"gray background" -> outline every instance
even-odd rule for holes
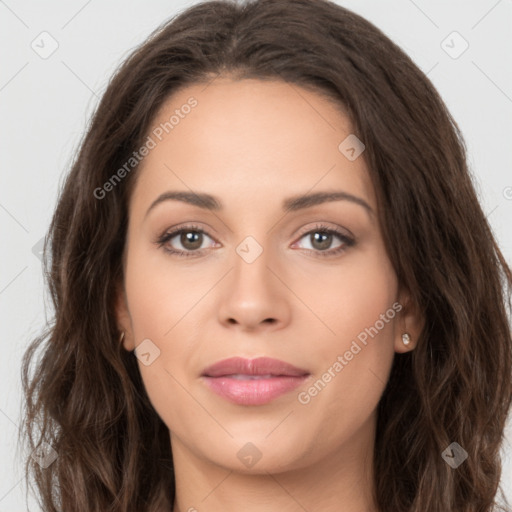
[[[46,232],[56,200],[57,191],[85,129],[88,120],[110,77],[119,63],[163,21],[197,1],[152,0],[145,2],[113,0],[104,3],[97,0],[45,1],[0,0],[0,133],[2,185],[0,191],[0,221],[1,231],[0,318],[2,329],[0,368],[1,389],[0,412],[0,512],[14,512],[27,510],[23,493],[25,485],[15,447],[20,414],[20,360],[30,338],[36,335],[51,312],[44,287],[38,255],[39,242]],[[512,230],[506,226],[512,217],[511,133],[512,129],[512,76],[510,55],[512,24],[512,0],[449,1],[403,0],[337,0],[339,4],[358,12],[380,28],[409,54],[435,85],[461,128],[467,144],[470,164],[482,203],[508,262],[512,262]],[[508,499],[512,501],[512,425],[510,420],[504,450],[504,473],[502,481]],[[51,50],[53,44],[59,46],[51,56],[42,53]],[[31,498],[31,510],[38,510]]]

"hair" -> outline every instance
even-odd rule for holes
[[[149,401],[134,357],[120,343],[114,302],[124,280],[122,263],[128,219],[128,206],[137,173],[136,167],[101,200],[95,194],[142,144],[158,111],[177,89],[222,77],[284,81],[324,95],[346,111],[354,133],[366,144],[363,155],[376,193],[380,228],[400,287],[409,292],[412,303],[426,318],[414,351],[394,356],[390,377],[378,406],[374,465],[375,501],[383,512],[488,512],[503,505],[496,502],[501,476],[500,448],[512,397],[512,343],[509,319],[512,273],[499,248],[477,198],[461,132],[433,85],[411,59],[377,27],[355,13],[327,0],[262,0],[239,2],[225,0],[199,3],[164,23],[126,59],[110,81],[95,112],[62,188],[45,242],[44,271],[55,314],[42,333],[30,343],[23,357],[22,378],[24,396],[23,437],[30,451],[50,445],[59,455],[46,469],[29,456],[24,469],[27,479],[34,478],[42,511],[97,512],[151,511],[172,505],[176,494],[169,431]],[[455,471],[443,460],[442,451],[457,441],[469,456]]]

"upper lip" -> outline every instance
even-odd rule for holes
[[[217,377],[237,374],[248,375],[296,376],[302,376],[309,375],[308,371],[294,366],[290,364],[280,360],[267,357],[261,357],[253,359],[248,359],[240,357],[234,357],[222,360],[204,369],[202,376]]]

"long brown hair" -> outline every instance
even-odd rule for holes
[[[45,244],[45,272],[55,312],[54,319],[24,354],[22,376],[25,399],[24,436],[30,450],[53,448],[58,456],[47,468],[28,456],[25,470],[34,480],[43,511],[103,512],[150,511],[173,504],[175,489],[169,431],[148,400],[134,356],[118,342],[114,300],[123,279],[122,260],[127,224],[127,206],[137,172],[136,166],[101,199],[96,193],[143,143],[157,111],[172,93],[189,84],[209,81],[222,74],[238,78],[282,80],[325,94],[348,112],[354,132],[367,146],[363,154],[377,195],[380,227],[400,285],[406,289],[427,320],[414,351],[395,356],[388,384],[379,404],[374,462],[375,499],[382,512],[488,512],[495,510],[501,474],[500,448],[512,397],[512,344],[509,320],[512,273],[500,251],[476,196],[466,159],[466,149],[459,128],[427,77],[396,44],[365,19],[327,0],[260,0],[245,2],[225,1],[199,3],[164,24],[122,64],[105,91],[62,189]],[[454,441],[468,453],[468,458],[455,470],[444,461],[441,453]]]

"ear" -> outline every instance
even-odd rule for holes
[[[397,327],[395,330],[395,351],[399,353],[404,353],[413,350],[417,344],[420,335],[425,325],[425,319],[424,314],[418,307],[412,299],[410,294],[407,290],[402,290],[399,295],[398,302],[402,307],[398,312],[397,319]],[[402,336],[406,333],[409,334],[410,342],[408,345],[404,344]]]
[[[126,294],[124,287],[125,286],[119,285],[116,290],[116,304],[115,302],[116,319],[120,334],[124,332],[124,337],[122,342],[124,347],[127,351],[132,351],[135,347],[132,325],[131,318],[128,308]]]

